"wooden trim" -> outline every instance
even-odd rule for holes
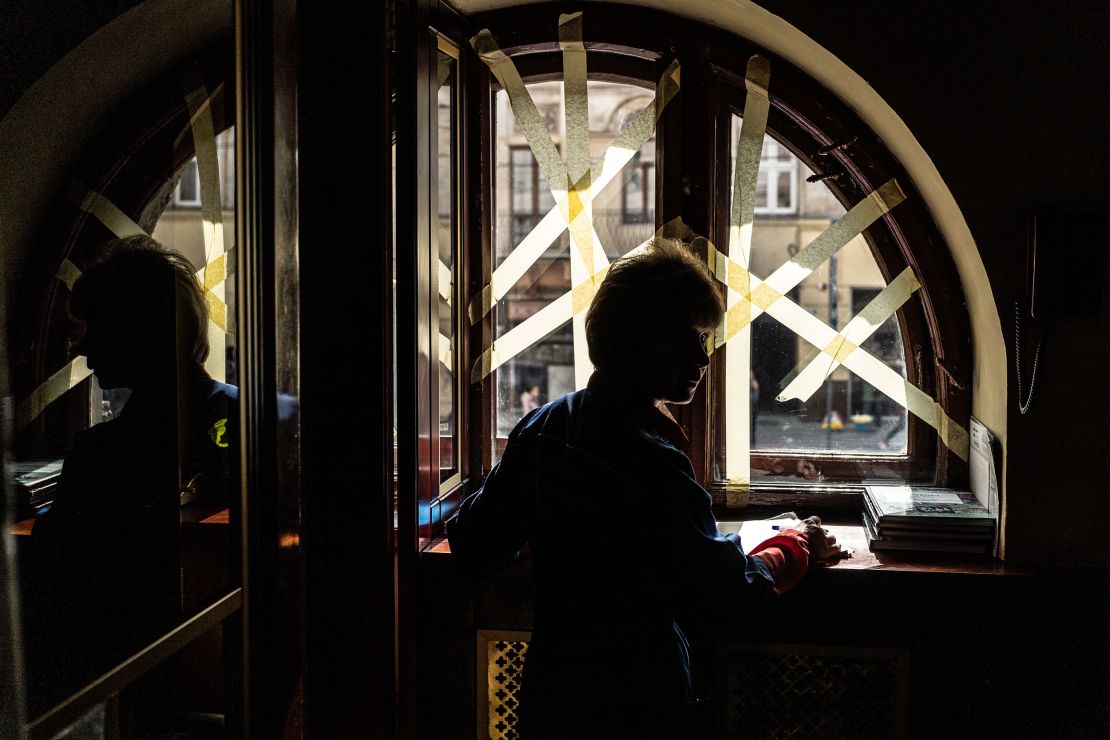
[[[94,706],[107,700],[239,610],[243,603],[243,590],[237,588],[195,616],[181,624],[72,695],[63,702],[43,714],[28,726],[27,733],[30,740],[48,740],[79,719]]]
[[[297,3],[296,26],[298,32],[297,140],[300,302],[300,409],[304,534],[301,540],[306,566],[304,732],[306,737],[357,737],[372,729],[391,737],[398,723],[398,620],[407,617],[394,600],[398,585],[392,500],[392,368],[389,349],[392,338],[392,234],[391,171],[393,68],[391,14],[385,5],[369,4],[346,8],[342,14],[320,4]],[[399,429],[402,526],[396,537],[415,535],[414,503],[402,490],[414,470],[410,437]],[[420,171],[415,167],[417,119],[398,127],[398,173],[413,178],[412,194]],[[405,199],[398,199],[398,212],[400,255],[411,254],[405,239],[417,231]],[[416,353],[400,338],[398,365],[410,372]],[[399,371],[399,382],[409,381],[413,399],[416,373]],[[426,53],[432,45],[423,23],[421,47]],[[407,47],[398,54],[404,69],[410,65]],[[398,277],[408,274],[412,263],[398,267]],[[399,417],[409,420],[411,411],[403,406]],[[409,108],[401,104],[398,116],[408,115]],[[405,89],[398,100],[412,101]],[[282,649],[276,640],[270,651]]]

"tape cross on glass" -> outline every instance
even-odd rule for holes
[[[186,100],[191,112],[189,127],[193,134],[200,182],[206,265],[196,272],[210,313],[209,341],[223,343],[228,327],[228,313],[223,293],[224,282],[232,273],[234,250],[224,250],[219,169],[215,133],[211,110],[212,97],[193,72],[186,82]],[[35,419],[51,404],[91,375],[84,356],[78,356],[68,362],[16,405],[16,428],[21,429]],[[92,190],[79,181],[73,181],[68,194],[69,200],[80,209],[95,218],[118,239],[147,233],[107,197]],[[55,275],[70,291],[83,271],[68,258],[64,258]],[[209,353],[213,364],[206,364],[206,369],[219,380],[223,380],[222,353]],[[213,365],[219,359],[219,367]]]
[[[750,435],[751,321],[765,312],[818,348],[829,361],[815,361],[800,370],[783,394],[806,399],[840,363],[936,429],[949,449],[967,459],[968,435],[934,400],[859,345],[921,286],[908,270],[897,278],[839,333],[787,298],[786,294],[906,196],[894,179],[875,190],[765,280],[749,272],[756,182],[769,109],[770,64],[758,54],[750,59],[746,74],[747,95],[736,160],[727,255],[707,243],[707,257],[712,274],[727,287],[726,313],[709,349],[726,347],[726,404],[733,412],[726,415],[726,487],[729,505],[745,505],[750,487]],[[476,359],[471,376],[475,383],[568,321],[582,318],[609,266],[592,223],[592,197],[603,189],[652,134],[663,109],[680,87],[679,65],[674,61],[659,81],[653,103],[642,110],[595,164],[589,167],[585,51],[581,41],[581,13],[560,16],[560,46],[563,52],[567,147],[565,165],[511,59],[500,50],[487,30],[472,38],[472,45],[506,91],[515,117],[549,185],[556,204],[493,273],[490,282],[468,304],[470,322],[477,323],[498,303],[567,227],[572,237],[572,289],[497,339]],[[576,330],[576,383],[584,384],[581,360],[588,356],[579,343],[582,332]],[[649,239],[628,254],[647,249]]]
[[[769,109],[770,68],[768,61],[756,54],[748,62],[745,79],[747,93],[736,157],[727,255],[721,254],[709,243],[707,257],[712,274],[727,287],[726,315],[714,335],[712,348],[726,347],[725,403],[727,407],[725,435],[726,463],[726,501],[731,506],[745,506],[750,489],[750,440],[751,322],[764,311],[819,349],[829,362],[817,358],[802,369],[779,397],[808,399],[840,363],[937,430],[944,444],[966,461],[970,442],[966,431],[946,414],[942,406],[865,350],[859,344],[907,301],[920,286],[909,268],[896,278],[839,333],[787,298],[786,294],[870,225],[906,198],[894,179],[881,186],[763,281],[749,270],[756,182]]]
[[[537,161],[556,203],[494,271],[489,282],[471,301],[467,312],[472,323],[480,322],[538,260],[563,231],[569,229],[573,246],[571,254],[571,290],[492,342],[475,363],[470,377],[477,382],[569,320],[574,321],[575,371],[576,386],[583,388],[592,369],[585,340],[584,315],[610,263],[592,222],[593,200],[650,139],[663,110],[680,87],[680,65],[674,60],[661,75],[653,101],[637,112],[596,161],[590,162],[586,55],[580,12],[560,16],[559,29],[564,71],[564,98],[567,160],[565,164],[532,98],[510,58],[501,51],[488,30],[482,30],[470,42],[506,92],[514,117]],[[647,241],[632,251],[646,248]]]

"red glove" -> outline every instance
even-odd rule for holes
[[[807,540],[804,534],[796,530],[783,530],[779,535],[769,538],[754,548],[750,554],[761,558],[768,566],[775,581],[774,592],[781,595],[793,588],[806,573],[809,563],[809,549]]]

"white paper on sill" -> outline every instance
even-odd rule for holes
[[[801,522],[793,512],[786,512],[770,519],[760,520],[718,522],[718,531],[723,535],[734,533],[739,534],[743,548],[746,554],[750,554],[753,549],[761,543],[770,538],[776,536],[784,529],[796,528]]]

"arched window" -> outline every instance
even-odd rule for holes
[[[481,193],[481,209],[470,209],[466,229],[470,292],[458,306],[471,323],[466,359],[471,388],[467,427],[474,483],[498,459],[510,428],[534,405],[583,386],[590,371],[582,324],[593,280],[602,278],[607,263],[637,248],[656,233],[681,235],[691,241],[719,282],[730,312],[715,335],[710,372],[693,404],[678,411],[690,435],[695,470],[721,506],[754,503],[858,506],[859,485],[865,481],[907,481],[927,485],[966,486],[971,364],[968,316],[949,251],[913,183],[879,138],[841,101],[798,68],[749,42],[693,22],[640,8],[641,22],[628,24],[626,7],[592,6],[579,15],[512,9],[470,18],[471,47],[461,55],[471,71],[462,94],[471,101],[462,156],[471,163],[463,190]]]

